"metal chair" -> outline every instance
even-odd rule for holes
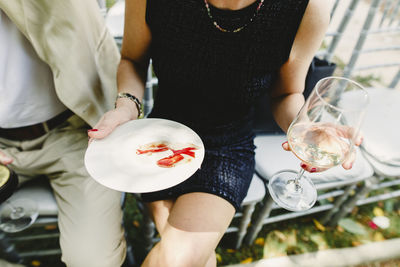
[[[248,245],[252,243],[261,229],[263,225],[276,222],[325,211],[324,217],[320,221],[326,224],[340,208],[358,183],[363,182],[372,176],[373,171],[366,160],[357,148],[357,159],[353,167],[350,171],[345,171],[339,166],[322,173],[306,175],[312,179],[316,186],[318,191],[318,199],[316,205],[309,210],[301,212],[288,212],[281,209],[274,203],[271,197],[267,194],[262,203],[259,211],[248,231],[245,241]],[[268,184],[268,178],[278,171],[285,169],[299,170],[299,160],[291,153],[286,152],[282,150],[281,145],[287,139],[283,133],[274,123],[262,126],[256,126],[262,130],[259,130],[255,142],[257,147],[256,152],[256,173]],[[331,11],[332,20],[338,19],[339,23],[336,29],[327,33],[325,40],[328,44],[327,48],[318,51],[317,56],[322,57],[329,62],[333,59],[335,51],[347,27],[356,7],[359,3],[359,0],[352,0],[343,15],[339,16],[336,10],[340,0],[336,0]],[[266,114],[263,112],[261,116],[255,123],[262,124],[262,118],[267,122],[272,120],[272,114]],[[334,198],[334,202],[328,203],[324,200]],[[263,105],[267,105],[266,98]],[[264,111],[267,109],[262,107]]]
[[[52,248],[41,250],[29,248],[29,250],[21,251],[17,249],[18,243],[35,240],[38,241],[46,239],[55,239],[59,237],[59,234],[57,230],[57,218],[58,210],[57,205],[49,184],[44,177],[40,177],[28,182],[19,188],[10,198],[10,200],[23,198],[32,200],[36,202],[38,207],[39,215],[35,222],[30,227],[35,228],[42,227],[45,233],[24,235],[25,230],[19,233],[11,234],[0,232],[1,240],[0,238],[1,249],[6,260],[16,263],[23,263],[25,258],[33,257],[38,257],[61,254],[61,251],[59,247]]]
[[[234,218],[240,218],[239,226],[235,226],[233,222],[230,227],[227,229],[226,233],[237,232],[236,241],[234,248],[239,249],[242,244],[247,231],[248,226],[251,222],[252,216],[255,209],[256,204],[257,204],[264,199],[266,192],[265,184],[255,173],[246,196],[242,203],[241,211],[235,213]]]
[[[362,72],[367,73],[366,71],[373,69],[375,74],[378,70],[380,74],[385,74],[392,72],[393,76],[392,80],[384,86],[388,88],[396,88],[400,80],[400,54],[396,53],[392,53],[388,56],[384,57],[385,53],[400,50],[400,43],[399,39],[400,27],[400,21],[398,17],[400,13],[400,2],[388,0],[373,0],[370,5],[369,10],[364,22],[363,26],[351,55],[351,57],[343,72],[343,77],[355,77],[355,74]]]
[[[333,30],[329,30],[326,34],[326,41],[328,44],[326,49],[322,49],[316,53],[320,56],[329,61],[332,61],[339,43],[342,38],[345,31],[360,1],[361,0],[351,0],[350,4],[347,7],[344,13],[340,18],[337,13],[337,9],[340,3],[344,3],[340,0],[335,0],[335,1],[331,9],[331,15],[330,13],[331,20],[339,21],[337,28]]]
[[[338,166],[321,173],[312,174],[308,173],[304,174],[312,179],[318,191],[318,199],[316,205],[312,208],[308,210],[300,212],[295,212],[283,211],[279,206],[275,204],[269,194],[266,194],[256,217],[249,228],[247,236],[245,238],[245,243],[249,245],[254,241],[263,225],[320,212],[326,211],[325,217],[321,223],[327,223],[346,199],[357,184],[370,177],[373,173],[372,169],[361,154],[357,149],[357,159],[351,170],[347,171]],[[286,135],[278,134],[276,135],[268,134],[257,136],[255,142],[257,147],[256,152],[256,173],[267,183],[269,178],[275,173],[284,169],[298,170],[300,162],[292,153],[284,151],[280,145],[286,140]],[[331,203],[324,201],[330,198],[335,198],[335,201]],[[279,209],[278,213],[272,216],[272,212]]]
[[[348,199],[330,223],[336,223],[338,219],[348,214],[356,206],[367,204],[400,196],[400,190],[394,186],[400,185],[400,143],[398,137],[398,133],[400,129],[398,115],[400,111],[399,105],[400,101],[399,81],[400,77],[400,53],[390,53],[389,56],[383,57],[386,53],[400,50],[400,1],[373,0],[371,4],[367,15],[348,64],[344,70],[343,77],[353,77],[357,74],[371,70],[378,70],[391,78],[384,81],[385,85],[376,85],[367,89],[370,95],[370,103],[363,127],[365,139],[361,147],[361,151],[374,170],[374,175],[361,187],[357,191],[355,195]]]
[[[265,200],[259,216],[249,230],[245,240],[247,244],[252,243],[262,225],[278,221],[318,212],[324,210],[328,211],[322,219],[323,224],[336,225],[340,219],[347,215],[355,206],[400,196],[400,190],[396,190],[386,193],[367,197],[368,193],[374,190],[392,187],[400,184],[399,180],[388,180],[389,177],[400,177],[400,167],[397,160],[400,158],[398,152],[400,147],[398,142],[390,132],[383,130],[385,126],[387,130],[390,121],[398,127],[395,122],[394,114],[398,114],[399,92],[383,88],[369,90],[372,102],[364,124],[363,132],[366,140],[357,152],[357,159],[351,171],[342,174],[335,168],[321,174],[322,178],[335,179],[335,181],[316,183],[317,189],[340,188],[327,194],[331,196],[339,196],[333,204],[327,204],[319,205],[304,213],[288,213],[275,216],[269,216],[271,210],[276,207],[270,198]],[[379,12],[378,7],[381,0],[374,0],[370,5],[370,9],[348,65],[344,69],[343,76],[353,78],[354,72],[375,68],[391,67],[400,65],[399,63],[387,63],[355,67],[358,57],[362,54],[393,50],[398,50],[400,46],[392,44],[388,46],[361,50],[369,34],[400,33],[398,21],[397,25],[394,18],[398,15],[400,2],[386,1],[383,10],[378,29],[371,29],[374,16]],[[267,144],[267,139],[276,138],[281,142],[285,139],[281,136],[275,137],[260,136],[257,141],[260,147],[258,163],[273,155],[272,162],[268,161],[272,166],[277,163],[274,159],[279,151],[270,152],[263,152],[262,146]],[[352,0],[345,16],[339,24],[338,31],[343,33],[359,1]],[[340,39],[340,34],[336,33],[327,50],[325,58],[331,59]],[[257,172],[264,177],[268,177],[274,172],[270,169],[265,170],[260,163]],[[398,84],[400,73],[398,70],[388,87],[393,88]],[[376,148],[382,148],[382,140],[386,141],[385,149],[381,149],[379,154]],[[374,130],[383,132],[377,140]],[[319,195],[319,200],[327,196],[325,192]],[[353,191],[357,192],[350,198],[349,193]],[[347,175],[351,177],[342,181]],[[272,146],[274,141],[269,140]],[[389,144],[392,148],[388,150]]]
[[[364,124],[363,131],[365,138],[364,144],[361,147],[361,152],[374,170],[374,174],[360,187],[352,197],[346,200],[344,204],[331,220],[329,224],[336,224],[338,220],[351,212],[355,206],[363,205],[392,198],[398,198],[400,195],[400,189],[397,188],[400,183],[400,143],[398,139],[398,133],[400,129],[398,122],[398,114],[400,114],[400,92],[392,89],[376,88],[368,90],[370,95],[371,101]]]
[[[23,184],[10,198],[10,200],[17,199],[29,199],[35,201],[38,207],[39,215],[33,224],[28,228],[20,232],[9,234],[0,231],[0,250],[3,255],[5,260],[15,263],[26,263],[26,259],[38,258],[61,255],[61,252],[58,241],[59,235],[58,224],[58,207],[53,193],[47,178],[43,176],[31,180]],[[129,266],[133,265],[135,261],[131,244],[127,241],[127,256],[126,261]],[[52,247],[46,247],[40,246],[42,240],[55,245]],[[126,194],[123,194],[121,198],[121,206],[124,207]],[[21,244],[29,242],[29,246],[21,246]],[[128,233],[125,230],[125,235]]]

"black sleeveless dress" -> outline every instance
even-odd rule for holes
[[[204,0],[147,0],[146,21],[152,33],[150,52],[155,73],[159,80],[154,107],[149,117],[169,119],[183,123],[199,134],[205,146],[205,157],[201,167],[192,177],[180,184],[165,190],[141,194],[144,201],[151,201],[175,198],[183,194],[193,192],[206,192],[222,197],[238,209],[246,194],[254,172],[254,149],[252,127],[253,112],[255,100],[267,92],[277,77],[278,70],[287,60],[298,28],[309,0],[265,0],[257,15],[249,22],[256,10],[259,0],[247,7],[233,11],[217,9],[210,4],[210,11],[215,21],[224,29],[234,29],[248,23],[244,29],[235,33],[219,31],[213,24],[207,13]]]

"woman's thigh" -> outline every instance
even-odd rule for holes
[[[222,198],[211,194],[205,193],[198,192],[185,194],[177,198],[171,209],[161,236],[161,240],[149,254],[144,266],[155,266],[159,263],[169,263],[169,266],[204,266],[215,249],[230,223],[235,212],[234,207],[229,202]]]
[[[185,232],[191,233],[193,232],[198,233],[205,232],[224,233],[230,222],[234,214],[235,210],[231,203],[220,197],[212,194],[199,192],[195,192],[182,195],[175,202],[168,219],[168,226],[174,229],[178,229]]]

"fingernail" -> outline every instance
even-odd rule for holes
[[[353,165],[352,163],[351,163],[347,165],[348,169],[351,169]]]
[[[361,136],[360,143],[361,144],[363,142],[364,138],[362,137]]]
[[[301,168],[305,169],[307,166],[306,164],[302,163],[301,164]]]
[[[313,168],[309,171],[312,173],[317,171],[317,169],[315,168]]]
[[[289,142],[287,141],[283,143],[282,142],[282,147]]]
[[[88,132],[94,132],[99,130],[97,129],[92,129],[88,130]]]

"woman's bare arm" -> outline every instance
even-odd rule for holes
[[[275,119],[280,127],[286,132],[291,122],[295,117],[302,106],[304,102],[303,92],[305,84],[305,80],[309,66],[314,56],[322,43],[326,31],[329,24],[330,8],[324,0],[310,0],[300,25],[293,44],[288,61],[282,66],[279,72],[279,76],[271,94],[272,108]]]
[[[281,68],[279,78],[272,94],[273,100],[273,110],[275,118],[282,129],[286,131],[302,106],[304,102],[303,92],[305,83],[305,79],[308,69],[313,57],[320,46],[323,39],[329,23],[330,7],[324,0],[310,0],[297,34],[291,51],[289,59]],[[346,161],[341,165],[346,169],[350,169],[355,159],[355,153],[352,153]],[[319,172],[327,169],[318,168],[302,163],[301,166],[306,170],[312,172]],[[354,144],[360,145],[363,137],[359,136]],[[290,148],[287,142],[282,145],[285,150],[290,151]]]
[[[118,69],[117,76],[118,92],[124,92],[132,94],[141,100],[143,97],[149,61],[148,48],[151,41],[151,34],[145,20],[146,6],[146,0],[127,0],[125,3],[125,14],[124,33],[121,51],[121,60]],[[132,119],[137,118],[137,110],[135,105],[131,100],[122,98],[117,100],[117,107],[124,107],[129,108],[132,112]]]
[[[149,61],[148,49],[151,41],[151,34],[145,20],[146,6],[146,0],[125,0],[125,17],[123,41],[121,51],[121,60],[117,72],[117,80],[118,92],[123,92],[128,93],[136,97],[141,101],[143,97]],[[109,135],[117,126],[126,122],[137,118],[139,113],[135,103],[131,100],[127,98],[119,98],[116,102],[116,108],[105,113],[100,120],[88,134],[90,138],[96,138],[100,139]]]

